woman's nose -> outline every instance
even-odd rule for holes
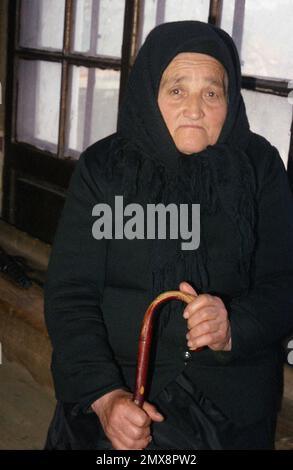
[[[184,116],[193,119],[197,120],[203,116],[203,113],[201,100],[200,96],[190,95],[186,98],[185,103]]]

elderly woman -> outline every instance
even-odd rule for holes
[[[263,138],[251,132],[240,91],[241,81],[239,58],[232,40],[224,31],[204,23],[189,21],[161,25],[152,31],[140,51],[131,72],[124,100],[120,109],[117,133],[94,144],[82,154],[71,182],[65,207],[56,236],[50,262],[45,293],[46,320],[54,348],[52,366],[58,404],[49,432],[46,448],[143,449],[273,449],[275,424],[282,383],[282,364],[280,342],[293,326],[293,206],[285,170],[277,151]],[[144,208],[149,204],[200,204],[200,246],[194,250],[182,250],[180,237],[168,239],[140,237],[96,240],[92,235],[93,208],[98,202],[113,206],[116,195],[123,196],[126,203],[138,203]],[[179,289],[196,297],[185,309],[182,303],[173,301],[162,306],[156,326],[146,400],[142,410],[132,401],[139,332],[144,312],[151,300],[162,291]]]

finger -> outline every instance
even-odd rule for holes
[[[150,437],[150,426],[144,427],[140,427],[136,426],[129,422],[128,423],[125,419],[121,419],[117,422],[113,422],[108,426],[104,429],[107,436],[111,441],[115,440],[119,441],[120,445],[127,446],[125,447],[133,446],[133,441],[139,441],[147,439]]]
[[[123,426],[121,423],[121,427],[115,429],[117,438],[119,438],[122,442],[125,438],[128,441],[133,441],[144,440],[149,438],[151,433],[150,428],[150,426],[142,427],[138,427],[133,425],[129,425]]]
[[[192,301],[186,306],[184,310],[183,317],[186,319],[190,318],[193,315],[197,314],[200,309],[205,308],[212,307],[216,305],[218,305],[217,304],[212,296],[208,294],[200,294]]]
[[[148,426],[151,424],[151,419],[147,413],[133,402],[132,403],[132,407],[125,410],[124,411],[124,416],[128,422],[140,428]]]
[[[194,288],[188,283],[185,281],[184,281],[179,284],[179,290],[182,292],[190,294],[197,296],[198,295]]]
[[[143,408],[146,413],[147,413],[151,420],[158,422],[162,422],[165,418],[164,417],[161,413],[159,413],[155,406],[147,402],[144,402]]]
[[[138,450],[146,448],[149,444],[152,439],[151,435],[145,438],[136,440],[129,438],[125,435],[124,435],[118,438],[114,438],[110,439],[112,444],[113,449],[118,450]]]
[[[209,334],[205,334],[198,337],[194,340],[190,340],[187,344],[190,349],[191,350],[195,350],[200,347],[206,346],[211,347],[217,347],[217,345],[221,345],[225,343],[225,339],[222,333],[207,333]]]
[[[190,330],[204,322],[215,321],[221,322],[218,318],[219,313],[217,309],[218,308],[212,307],[202,307],[197,311],[192,313],[187,320],[187,328]]]
[[[211,320],[209,321],[204,321],[197,325],[191,328],[188,332],[186,336],[187,341],[188,340],[194,340],[201,336],[205,334],[218,332],[220,327],[220,322],[217,320]]]
[[[208,329],[204,330],[206,329],[210,322],[211,326],[215,326],[213,325],[217,324],[219,328],[221,324],[225,322],[225,318],[223,318],[219,315],[217,310],[213,308],[205,308],[200,310],[197,314],[190,317],[187,321],[187,327],[189,331],[194,330],[192,329],[199,328],[204,329],[203,333],[208,331]],[[204,326],[202,326],[206,323],[208,325]]]

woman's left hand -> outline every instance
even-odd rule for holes
[[[186,282],[181,282],[179,286],[180,291],[195,295],[196,299],[190,302],[186,307],[183,315],[186,320],[189,331],[186,337],[188,346],[190,350],[195,350],[200,347],[207,346],[211,349],[217,351],[230,351],[232,347],[231,342],[231,334],[230,323],[228,317],[228,313],[223,302],[219,297],[208,294],[197,294],[191,285]]]

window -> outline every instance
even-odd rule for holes
[[[114,132],[115,131],[118,105],[120,75],[119,71],[108,69],[90,68],[73,66],[70,68],[69,83],[68,131],[65,150],[65,154],[74,155],[78,156],[80,152],[94,142]]]
[[[279,79],[284,78],[288,79],[293,77],[293,62],[291,33],[293,26],[293,8],[291,0],[272,0],[269,2],[265,0],[246,0],[241,2],[243,11],[242,29],[241,47],[242,73],[245,75],[255,75]],[[227,21],[226,27],[222,26],[232,35],[233,29],[231,31],[231,19],[233,10],[233,18],[235,15],[234,35],[237,35],[237,29],[241,24],[241,16],[236,14],[239,10],[239,2],[232,2],[229,0],[224,0],[223,20],[225,17],[224,12],[228,16],[230,24],[227,30]]]
[[[218,19],[218,24],[232,36],[237,46],[241,61],[243,80],[243,94],[251,129],[267,138],[271,143],[277,147],[284,162],[287,167],[291,133],[290,129],[292,120],[292,103],[289,103],[288,94],[290,85],[293,75],[292,36],[291,32],[293,28],[293,3],[289,0],[273,0],[269,2],[265,0],[223,0],[222,9]]]
[[[143,43],[147,35],[156,25],[167,22],[195,19],[201,21],[206,22],[208,21],[210,2],[206,0],[186,0],[182,1],[174,0],[144,0],[141,5],[140,27],[139,29],[138,48]]]
[[[139,48],[148,33],[155,25],[170,21],[194,19],[219,25],[233,36],[241,58],[243,77],[243,93],[252,129],[268,138],[280,151],[286,165],[289,153],[288,171],[293,180],[293,144],[290,129],[292,125],[292,106],[287,97],[293,82],[293,64],[290,33],[293,28],[293,3],[289,0],[203,0],[66,0],[9,0],[9,41],[6,95],[7,109],[12,109],[12,116],[6,122],[3,218],[23,230],[47,242],[52,242],[72,172],[81,151],[94,142],[115,131],[118,106],[124,91],[130,69]]]
[[[18,63],[17,84],[17,92],[16,131],[15,138],[17,142],[26,142],[34,145],[42,149],[47,149],[57,154],[58,140],[59,106],[60,100],[62,67],[60,63],[52,62],[48,62],[44,60],[33,60],[19,59]]]
[[[9,2],[10,32],[10,63],[8,73],[8,101],[12,106],[13,114],[6,133],[6,160],[4,210],[4,218],[18,227],[48,242],[52,241],[64,202],[68,185],[76,160],[84,148],[115,131],[116,126],[121,74],[121,61],[126,2],[119,0],[13,0]]]
[[[20,5],[20,20],[19,43],[16,49],[18,64],[16,78],[18,91],[17,108],[16,141],[30,143],[41,149],[57,153],[59,158],[78,155],[83,148],[115,131],[118,101],[124,10],[124,2],[120,0],[76,0],[68,2],[64,0],[21,0]],[[85,59],[90,59],[91,63],[85,63]],[[59,109],[61,101],[63,108]]]

